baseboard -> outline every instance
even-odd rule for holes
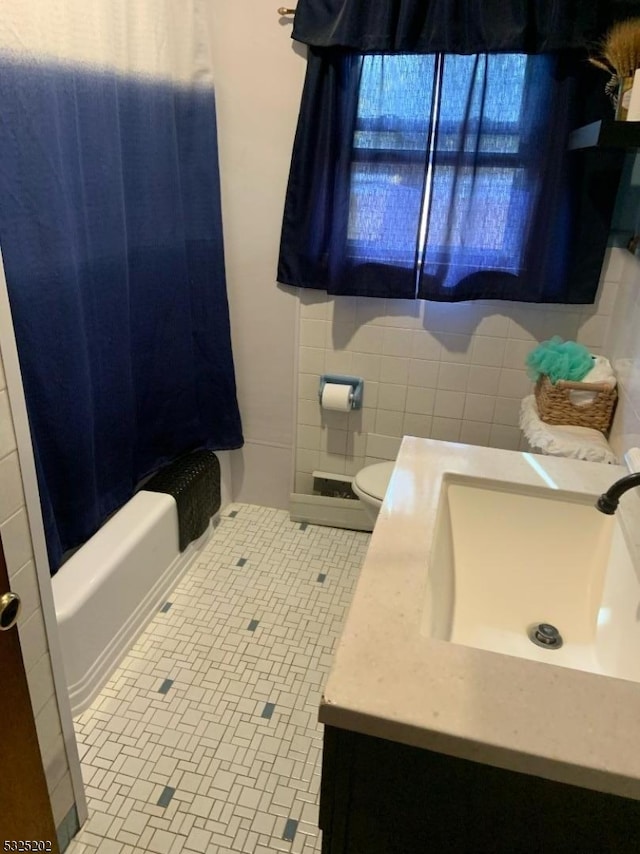
[[[372,524],[367,514],[359,500],[347,499],[316,495],[292,493],[289,500],[290,519],[294,521],[354,530],[372,531]]]

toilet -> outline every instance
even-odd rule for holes
[[[395,461],[390,461],[367,466],[358,472],[353,481],[352,486],[353,490],[361,501],[366,512],[372,523],[375,524],[380,509],[395,465]]]

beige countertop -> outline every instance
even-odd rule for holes
[[[322,699],[319,718],[323,723],[495,766],[640,800],[640,684],[433,639],[422,630],[431,540],[443,477],[447,472],[540,487],[552,483],[561,489],[598,495],[626,472],[626,468],[414,438],[404,438],[385,501],[374,531]],[[619,510],[626,528],[640,530],[638,489],[623,497]]]

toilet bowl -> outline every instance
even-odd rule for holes
[[[374,525],[380,509],[396,462],[392,461],[367,466],[358,472],[353,481],[352,487],[354,492],[362,502],[364,509]]]

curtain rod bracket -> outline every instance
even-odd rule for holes
[[[294,15],[296,10],[294,9],[296,8],[278,7],[277,11],[280,16],[285,16]]]

